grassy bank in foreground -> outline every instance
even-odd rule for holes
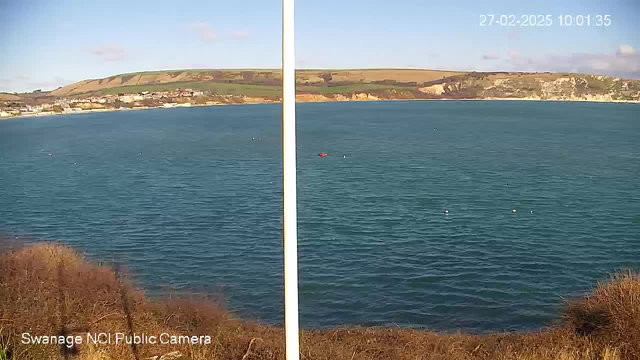
[[[44,244],[3,252],[0,256],[0,360],[6,353],[9,359],[72,359],[95,360],[120,359],[143,359],[176,351],[193,360],[216,359],[284,359],[283,329],[261,325],[234,318],[218,304],[207,299],[185,298],[151,300],[112,268],[90,263],[71,249],[62,246]],[[489,335],[443,334],[419,330],[375,328],[351,328],[327,330],[304,330],[301,337],[301,359],[448,359],[579,360],[592,360],[640,359],[640,275],[628,273],[614,276],[609,282],[599,284],[588,297],[569,303],[563,320],[553,328],[539,332]],[[211,345],[178,344],[86,345],[86,332],[158,335],[165,333],[172,335],[210,335]],[[82,335],[83,343],[71,348],[57,345],[26,345],[21,342],[24,331],[34,335]]]

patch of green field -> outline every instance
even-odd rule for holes
[[[101,94],[136,93],[145,91],[154,92],[166,91],[189,88],[195,90],[208,91],[212,94],[223,95],[267,96],[281,96],[281,88],[277,86],[239,84],[207,82],[174,82],[170,83],[149,85],[127,86],[112,88],[103,90]]]
[[[265,97],[280,97],[282,93],[281,86],[241,84],[210,82],[177,82],[161,84],[126,86],[117,87],[103,90],[100,94],[139,93],[144,91],[155,92],[166,91],[189,88],[195,90],[208,91],[212,94],[221,95],[239,95]],[[375,90],[392,89],[397,89],[402,90],[413,89],[413,87],[376,84],[353,84],[347,85],[328,87],[323,87],[303,85],[297,85],[297,93],[334,94],[350,94],[354,92],[363,92]]]
[[[337,86],[328,87],[306,86],[297,86],[297,92],[300,93],[332,94],[350,94],[354,92],[362,92],[374,90],[391,89],[399,89],[403,90],[414,89],[413,87],[403,86],[387,85],[362,83],[364,84],[356,84]]]

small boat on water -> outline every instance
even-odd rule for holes
[[[326,157],[329,155],[326,153],[320,153],[319,156],[322,157]]]

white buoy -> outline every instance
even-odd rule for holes
[[[512,212],[514,214],[516,214],[516,209],[513,209]]]
[[[449,214],[449,210],[447,209],[445,209],[444,212],[445,215],[448,215]]]

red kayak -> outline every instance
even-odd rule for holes
[[[319,156],[321,157],[325,157],[329,155],[326,153],[320,153]]]

